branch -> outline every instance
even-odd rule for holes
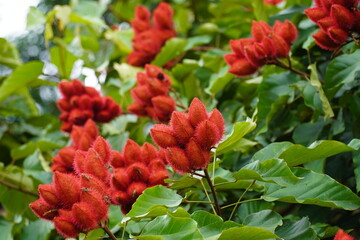
[[[17,186],[10,183],[3,181],[5,180],[0,179],[0,184],[1,184],[7,187],[24,193],[35,197],[39,197],[39,195],[38,194],[28,190],[24,189],[21,188],[21,186]]]
[[[218,216],[222,217],[221,209],[219,204],[216,192],[211,179],[209,174],[206,168],[204,171],[205,175],[205,177],[210,187],[214,200],[215,209]]]
[[[112,240],[117,240],[117,239],[114,234],[113,234],[105,223],[101,223],[101,227],[108,235]]]
[[[291,64],[290,60],[289,62],[289,66],[288,66],[276,59],[269,61],[269,64],[273,64],[280,67],[291,71],[299,75],[304,78],[310,78],[310,75],[307,73],[301,71],[292,67]]]

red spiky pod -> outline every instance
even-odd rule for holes
[[[315,7],[316,8],[311,8],[305,9],[305,13],[309,19],[316,23],[320,20],[328,16],[328,12],[324,9],[323,8]]]
[[[89,174],[82,173],[80,176],[81,180],[81,187],[89,189],[94,190],[100,193],[100,195],[105,196],[109,196],[108,186],[106,186],[104,182],[98,179],[96,176]]]
[[[148,181],[150,186],[161,185],[165,185],[165,184],[164,180],[169,177],[169,176],[168,172],[164,169],[156,171],[155,171],[150,174],[149,179]]]
[[[96,138],[96,139],[93,143],[92,148],[98,153],[104,164],[106,164],[110,162],[112,160],[111,147],[109,144],[103,137],[100,136]]]
[[[118,205],[122,205],[122,206],[126,205],[130,205],[130,209],[131,207],[131,201],[130,197],[127,193],[126,191],[115,191],[112,193],[112,197],[111,200],[113,204]],[[127,213],[126,211],[125,215]]]
[[[71,208],[71,206],[75,203],[79,201],[80,195],[80,179],[76,176],[72,174],[67,174],[58,172],[54,172],[53,182],[54,182],[56,193],[57,198],[60,200],[60,203],[63,208]]]
[[[201,122],[205,120],[207,120],[208,117],[205,105],[197,98],[194,98],[191,103],[189,107],[188,114],[188,118],[191,124],[194,128]]]
[[[146,7],[142,6],[137,6],[135,9],[135,18],[131,20],[131,25],[134,29],[136,34],[147,30],[151,27],[150,18],[150,13],[148,9]]]
[[[276,43],[275,45],[276,53],[276,57],[281,58],[285,58],[289,56],[290,46],[283,38],[275,34],[273,34],[272,38],[275,43]]]
[[[138,196],[142,194],[142,193],[147,187],[148,186],[144,183],[140,182],[134,182],[130,184],[127,189],[127,194],[132,198],[130,199],[136,200]]]
[[[263,48],[268,58],[272,58],[276,57],[276,50],[274,41],[269,37],[264,37],[261,43],[260,44]]]
[[[206,168],[210,161],[210,154],[209,150],[204,150],[200,144],[193,138],[192,137],[186,147],[186,153],[190,161],[191,169],[195,170],[199,170],[204,169]]]
[[[76,238],[78,235],[80,231],[73,222],[73,220],[70,216],[62,214],[62,215],[59,216],[54,218],[54,225],[58,233],[59,233],[66,238]]]
[[[194,129],[192,126],[185,113],[181,112],[174,111],[172,114],[170,122],[176,137],[179,143],[184,144],[192,137],[194,133]]]
[[[80,80],[76,79],[75,78],[72,82],[73,92],[74,90],[74,95],[80,96],[81,95],[85,92],[85,88],[83,84]]]
[[[147,113],[145,109],[145,106],[139,102],[133,102],[128,108],[128,110],[129,112],[141,117],[147,116]]]
[[[327,32],[329,37],[336,43],[338,44],[342,44],[346,41],[348,37],[348,33],[342,29],[337,27],[330,27]]]
[[[158,156],[156,148],[151,144],[146,142],[141,148],[141,150],[143,157],[144,163],[147,164],[152,160],[158,158]]]
[[[234,40],[230,40],[229,42],[231,50],[235,53],[235,57],[236,55],[239,59],[240,58],[244,57],[244,53],[242,48],[241,41],[243,39],[238,39]]]
[[[323,31],[327,32],[327,31],[329,28],[337,25],[336,23],[332,17],[326,17],[322,19],[317,22],[317,24]]]
[[[238,60],[242,58],[240,58],[235,54],[226,54],[225,53],[224,58],[227,64],[231,65],[235,63]],[[244,56],[241,57],[244,58]]]
[[[83,169],[84,169],[83,173],[87,173],[91,174],[95,176],[102,181],[106,183],[109,181],[110,174],[101,157],[98,153],[94,148],[90,148],[87,153],[85,162],[83,164]]]
[[[354,16],[350,10],[343,6],[338,4],[333,4],[331,7],[330,15],[340,27],[346,30],[348,30],[352,28],[354,24],[354,20],[355,20]]]
[[[73,166],[74,158],[76,150],[75,147],[71,146],[68,146],[58,151],[58,155],[57,155],[53,157],[53,164],[51,167],[51,168],[53,172],[58,171],[66,173],[71,173],[73,170]]]
[[[174,28],[172,19],[173,17],[173,11],[170,5],[164,2],[160,2],[160,3],[156,9],[154,11],[153,15],[154,23],[155,27],[162,29],[172,29]]]
[[[60,202],[56,193],[55,185],[53,183],[51,184],[40,184],[38,187],[38,191],[40,195],[40,198],[44,200],[46,203],[54,208],[60,208]]]
[[[349,235],[341,229],[339,229],[336,234],[334,238],[334,240],[354,240],[354,238]]]
[[[115,168],[112,174],[111,179],[111,185],[113,189],[120,190],[126,190],[131,181],[130,178],[130,177],[125,168]]]
[[[248,62],[255,67],[258,68],[262,66],[266,63],[265,55],[261,56],[258,56],[257,52],[255,50],[254,43],[253,45],[247,46],[244,49],[245,53],[245,57]]]
[[[94,206],[88,203],[84,202],[78,202],[73,205],[71,210],[72,214],[72,217],[73,221],[78,228],[83,232],[87,232],[93,229],[97,228],[98,222],[97,224],[96,217],[95,208],[99,207],[98,206]]]
[[[171,147],[174,146],[178,145],[178,142],[174,132],[172,128],[169,126],[162,124],[156,124],[150,131],[151,136],[154,142],[159,146],[163,148]]]
[[[209,150],[213,147],[214,147],[216,143],[220,141],[221,137],[219,130],[215,123],[212,122],[208,120],[205,120],[198,125],[195,132],[195,137],[196,141],[200,144],[203,149],[205,149]]]
[[[157,118],[162,122],[167,121],[170,119],[170,115],[175,109],[176,108],[176,104],[174,100],[169,96],[164,95],[160,95],[160,96],[153,97],[151,100],[151,102],[154,108]]]
[[[75,152],[74,161],[73,165],[74,169],[77,174],[85,173],[86,171],[85,167],[84,166],[86,161],[87,153],[88,152],[84,151],[79,150]]]
[[[225,133],[225,122],[223,117],[219,110],[215,109],[212,109],[214,110],[210,113],[209,120],[209,121],[214,123],[217,127],[221,136]]]
[[[318,32],[312,35],[315,40],[316,44],[320,47],[326,50],[328,50],[332,51],[338,48],[339,46],[339,44],[335,43],[323,30],[319,30]]]
[[[130,139],[129,138],[125,144],[123,151],[123,154],[125,162],[127,165],[131,165],[132,163],[141,162],[142,162],[142,156],[138,153],[141,153],[141,149],[139,145],[134,141]]]
[[[257,42],[261,42],[263,38],[269,35],[269,34],[272,30],[271,28],[266,22],[262,21],[253,21],[252,24],[251,32],[253,39]]]
[[[89,149],[98,135],[98,129],[94,121],[90,119],[88,119],[83,127],[79,126],[73,126],[72,130],[70,135],[73,143],[73,145],[76,149],[83,150],[85,151]]]
[[[124,158],[121,153],[117,152],[119,151],[111,150],[112,158],[111,162],[110,163],[113,168],[120,168],[125,166],[125,162]]]
[[[289,20],[285,20],[283,23],[279,21],[275,21],[275,23],[273,29],[274,33],[282,37],[289,45],[294,42],[297,38],[298,37],[298,33],[297,29],[294,24],[290,21]]]
[[[74,95],[74,91],[72,82],[66,81],[61,81],[59,84],[59,89],[61,93],[66,99],[72,97]]]
[[[126,172],[133,182],[147,182],[149,178],[150,174],[150,172],[148,168],[144,163],[138,162],[139,163],[134,163],[127,168],[126,171]]]
[[[41,198],[29,204],[30,209],[34,212],[34,214],[40,218],[47,220],[53,220],[58,214],[58,210],[53,208],[53,207],[48,204],[42,199]]]
[[[103,196],[98,192],[97,191],[85,188],[81,188],[81,195],[80,199],[82,203],[83,202],[87,203],[94,208],[92,209],[95,220],[98,222],[102,221],[107,219],[108,213],[108,206]]]
[[[253,74],[257,71],[258,68],[249,63],[245,58],[241,58],[243,59],[239,59],[229,67],[229,72],[239,77],[246,76]]]
[[[191,172],[190,162],[184,150],[178,147],[170,147],[166,149],[165,153],[167,162],[171,165],[174,169],[175,170],[180,173],[184,173]]]

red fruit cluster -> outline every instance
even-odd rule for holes
[[[113,159],[113,154],[108,143],[102,137],[97,137],[92,146],[88,151],[77,150],[74,157],[74,167],[77,174],[68,173],[54,172],[53,183],[39,186],[40,199],[30,204],[30,207],[37,216],[41,218],[53,221],[57,231],[65,237],[75,237],[81,232],[87,232],[98,227],[100,222],[107,219],[109,193],[110,179],[110,174],[107,167]]]
[[[84,126],[79,126],[73,125],[70,135],[72,141],[72,145],[66,147],[58,151],[58,155],[53,158],[53,164],[51,167],[52,171],[57,171],[65,173],[74,173],[73,165],[75,153],[78,150],[87,151],[98,136],[98,129],[94,121],[88,118]]]
[[[297,37],[297,30],[293,23],[287,20],[284,22],[276,21],[272,29],[265,21],[253,21],[251,33],[252,33],[252,38],[230,40],[230,44],[231,48],[234,53],[225,55],[225,60],[230,66],[229,72],[238,76],[243,76],[250,75],[256,72],[258,68],[270,62],[276,58],[284,58],[288,57],[291,45]]]
[[[264,5],[265,4],[272,5],[276,5],[284,1],[285,0],[263,0]]]
[[[305,10],[305,14],[314,22],[321,28],[318,32],[313,35],[314,40],[318,46],[326,50],[335,50],[347,42],[349,37],[356,36],[360,33],[360,12],[358,6],[360,2],[359,0],[315,0],[315,8],[310,8]]]
[[[355,239],[346,233],[341,229],[339,229],[334,238],[334,240],[353,240]]]
[[[143,66],[148,63],[152,61],[160,51],[162,47],[168,39],[176,36],[176,33],[174,29],[172,17],[173,17],[173,11],[170,5],[162,1],[154,11],[152,16],[153,24],[151,23],[150,14],[149,10],[143,6],[137,6],[135,10],[135,18],[131,22],[132,28],[134,29],[135,35],[133,39],[133,52],[128,55],[127,59],[128,63],[134,66]]]
[[[99,92],[95,89],[91,87],[84,86],[81,81],[75,79],[72,81],[60,81],[59,88],[63,98],[59,99],[57,103],[58,107],[61,111],[60,120],[63,121],[62,130],[66,132],[71,132],[73,125],[81,126],[85,124],[86,120],[92,119],[96,122],[104,123],[110,121],[117,116],[119,116],[121,112],[120,106],[109,97],[102,97]]]
[[[169,96],[169,90],[171,83],[169,76],[164,73],[161,69],[155,66],[147,64],[145,67],[145,73],[141,72],[137,74],[137,86],[131,90],[131,94],[135,101],[128,107],[128,111],[139,116],[147,116],[151,117],[154,121],[164,122],[169,120],[171,113],[175,110],[176,104],[174,100]]]
[[[150,131],[153,141],[160,147],[162,152],[165,156],[167,162],[179,173],[185,173],[197,170],[205,169],[209,163],[210,159],[210,149],[216,145],[221,139],[224,133],[224,120],[220,112],[215,108],[211,113],[207,113],[205,106],[199,99],[194,98],[189,108],[188,114],[182,112],[174,111],[172,114],[170,122],[170,126],[162,124],[156,124]]]
[[[147,142],[141,148],[137,143],[129,139],[125,145],[122,153],[117,153],[112,160],[111,164],[114,169],[110,179],[112,195],[112,204],[121,205],[121,209],[124,214],[130,211],[132,205],[138,197],[146,188],[160,184],[165,185],[164,180],[169,177],[163,161],[155,147]]]

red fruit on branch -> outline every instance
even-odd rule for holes
[[[174,111],[171,116],[171,118],[170,122],[176,137],[179,143],[184,144],[192,137],[194,133],[194,129],[188,119],[186,114],[182,112]]]
[[[64,208],[69,208],[75,203],[79,201],[80,197],[80,179],[76,176],[72,174],[68,174],[57,172],[55,172],[53,181],[55,186],[57,198],[60,200],[61,204]]]
[[[355,239],[346,233],[341,229],[339,229],[336,234],[334,238],[334,240],[353,240]]]
[[[163,148],[165,148],[174,146],[178,145],[178,142],[175,136],[175,134],[171,127],[163,124],[156,124],[150,131],[150,133],[153,140],[157,145]]]
[[[79,233],[79,231],[78,229],[73,222],[73,220],[69,217],[65,215],[60,215],[62,216],[55,217],[53,221],[56,229],[60,234],[66,238],[76,238]]]
[[[117,190],[126,190],[131,181],[129,174],[127,172],[126,168],[116,168],[112,174],[111,181],[111,186]]]
[[[323,30],[319,30],[317,33],[313,34],[313,38],[314,38],[317,45],[322,48],[326,50],[332,50],[330,51],[337,49],[339,46],[339,44],[338,44],[331,39]]]
[[[94,211],[94,207],[98,207],[97,206],[93,206],[85,202],[80,202],[74,204],[71,209],[73,218],[72,218],[76,226],[80,229],[85,232],[87,232],[97,227],[97,223],[96,218]]]
[[[196,140],[192,138],[189,142],[186,147],[186,152],[188,157],[190,161],[191,169],[197,170],[201,170],[206,168],[210,161],[210,153],[208,150],[204,150],[201,146]]]
[[[34,212],[34,214],[40,218],[48,220],[53,220],[58,214],[58,209],[55,208],[46,203],[43,199],[39,199],[29,204],[30,209]]]
[[[184,150],[178,147],[170,147],[168,148],[167,148],[165,153],[167,162],[174,168],[174,170],[180,173],[184,173],[192,171],[191,170],[190,163],[189,159],[186,154]]]
[[[333,4],[331,7],[330,15],[341,28],[346,29],[348,30],[352,28],[354,24],[354,16],[350,10],[343,6],[338,4]]]
[[[194,98],[191,103],[188,110],[188,118],[191,124],[194,128],[201,122],[205,120],[207,120],[208,116],[205,105],[197,98]]]
[[[46,203],[54,208],[58,208],[60,202],[58,197],[56,193],[55,185],[53,184],[40,184],[38,187],[38,191],[40,195],[40,198],[44,200]]]

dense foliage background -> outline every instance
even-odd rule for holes
[[[360,237],[360,199],[358,195],[360,188],[360,119],[360,65],[359,34],[335,51],[323,50],[316,45],[312,35],[319,29],[303,12],[314,3],[310,1],[290,0],[274,5],[265,4],[262,0],[173,0],[168,2],[174,10],[173,19],[177,36],[167,41],[151,64],[162,67],[172,59],[171,66],[163,70],[172,78],[172,96],[179,103],[187,107],[195,96],[206,105],[209,112],[214,108],[219,109],[225,119],[226,135],[213,153],[214,158],[208,169],[220,203],[222,219],[214,213],[206,193],[211,193],[209,184],[192,174],[179,175],[168,168],[170,173],[169,188],[158,186],[148,189],[140,196],[130,212],[124,217],[118,206],[111,206],[109,214],[109,227],[118,239],[287,239],[332,239],[339,228],[351,231],[352,237]],[[61,149],[70,144],[69,135],[60,130],[59,111],[55,103],[59,98],[58,83],[63,79],[79,79],[96,86],[103,94],[112,97],[125,112],[109,123],[99,125],[100,133],[111,145],[114,150],[121,151],[127,140],[131,139],[140,144],[152,141],[149,132],[155,122],[149,118],[138,117],[127,112],[127,108],[133,101],[130,91],[136,84],[136,72],[142,72],[144,68],[129,65],[125,59],[132,50],[133,29],[130,24],[136,6],[142,4],[153,11],[160,1],[120,0],[104,1],[76,0],[72,1],[42,1],[37,8],[31,8],[27,19],[29,34],[12,42],[0,38],[0,233],[1,239],[61,239],[50,222],[38,219],[29,208],[29,203],[37,200],[37,185],[52,183],[51,159]],[[252,20],[266,21],[271,27],[276,20],[282,21],[291,20],[298,29],[298,39],[292,44],[289,58],[281,60],[282,65],[267,64],[249,77],[237,77],[228,72],[229,67],[223,55],[231,53],[229,40],[251,37]],[[86,234],[80,234],[79,239],[97,239],[106,233],[100,228]]]

